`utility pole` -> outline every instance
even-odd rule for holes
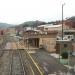
[[[61,37],[63,41],[63,7],[65,4],[66,3],[62,4],[62,33],[61,31],[62,35],[61,33],[62,36]],[[61,48],[60,51],[59,55],[60,53],[59,57],[59,61],[60,60],[61,52]]]
[[[63,7],[65,4],[66,3],[62,4],[62,41],[63,39]]]
[[[63,18],[63,8],[65,4],[66,3],[62,4],[62,41],[63,39],[63,33],[64,35],[63,30],[63,21],[64,23]],[[70,64],[70,49],[68,52],[68,67]],[[67,75],[70,75],[70,71],[69,73],[70,69],[69,67],[68,69],[68,71]],[[61,54],[61,49],[60,51],[60,56]]]

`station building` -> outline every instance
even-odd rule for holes
[[[26,30],[25,32],[24,30],[23,36],[24,34],[24,39],[26,44],[28,44],[33,47],[41,48],[41,47],[48,51],[49,52],[55,52],[57,50],[55,49],[56,41],[55,43],[57,35],[58,32],[54,30],[48,31],[43,31],[43,32],[40,30]]]

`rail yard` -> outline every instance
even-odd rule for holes
[[[23,41],[16,41],[16,39],[12,37],[12,38],[10,37],[6,39],[9,39],[0,50],[0,75],[52,75],[50,74],[59,75],[64,75],[62,74],[66,75],[68,70],[67,69],[66,67],[65,67],[61,64],[54,58],[49,55],[48,54],[47,52],[45,53],[46,52],[37,48],[32,48],[30,45],[29,48],[24,45]],[[42,56],[41,54],[42,52]]]

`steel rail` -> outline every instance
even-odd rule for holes
[[[5,52],[1,50],[0,53],[0,57],[2,57],[4,53]]]
[[[19,50],[21,54],[22,57],[25,64],[25,65],[28,65],[28,69],[30,69],[30,70],[28,70],[28,72],[26,72],[31,74],[28,74],[28,75],[35,75],[34,71],[33,71],[33,69],[30,63],[27,58],[24,58],[25,57],[25,54],[23,54],[25,52],[21,50]],[[24,59],[25,59],[25,60]],[[26,70],[27,70],[27,69]],[[27,75],[27,74],[26,74]]]
[[[20,62],[22,67],[23,73],[23,75],[26,75],[26,70],[24,66],[24,63],[22,55],[18,48],[18,46],[16,42],[15,42],[17,49],[19,56]]]
[[[9,61],[10,59],[9,70],[9,75],[12,75],[13,65],[13,50],[11,54],[11,51],[9,51],[9,57],[10,55]]]
[[[44,71],[42,70],[41,72],[41,67],[36,63],[32,57],[28,52],[27,50],[24,50],[25,52],[31,60],[40,74],[40,75],[44,75]]]
[[[18,50],[20,60],[23,72],[23,75],[26,75],[26,70],[24,66],[24,63],[21,52]]]

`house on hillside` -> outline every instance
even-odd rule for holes
[[[73,17],[72,17],[68,19],[65,21],[65,25],[69,27],[69,29],[75,29],[75,16]]]

